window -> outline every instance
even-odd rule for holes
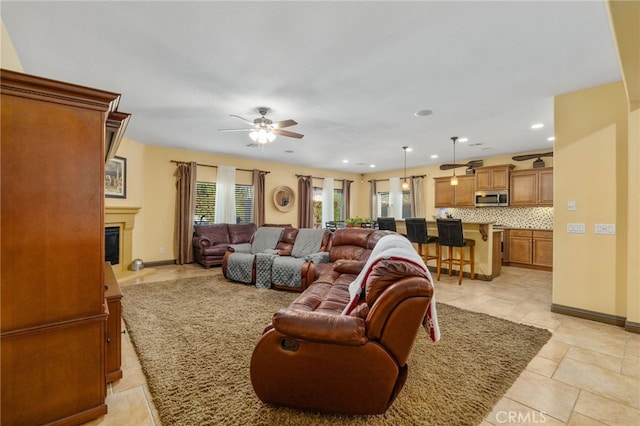
[[[320,187],[313,187],[313,201],[314,223],[314,227],[323,229],[325,224],[322,223],[322,195],[323,189]],[[334,199],[333,220],[338,221],[345,220],[344,213],[344,204],[343,189],[334,189]]]
[[[389,200],[389,192],[378,192],[378,217],[390,217]],[[402,191],[402,218],[411,217],[411,208],[410,191]]]
[[[196,189],[195,214],[195,223],[206,222],[213,223],[215,216],[215,206],[216,182],[196,182]],[[235,185],[236,217],[236,223],[253,223],[253,185]]]

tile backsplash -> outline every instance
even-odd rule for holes
[[[489,207],[487,208],[447,208],[446,212],[455,218],[459,218],[465,221],[494,221],[497,225],[501,225],[507,227],[518,228],[553,229],[553,207],[515,208],[517,207]]]

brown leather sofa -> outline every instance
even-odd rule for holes
[[[208,225],[195,225],[192,241],[195,261],[207,268],[216,265],[222,265],[222,261],[228,247],[232,244],[250,243],[253,236],[257,229],[256,224],[212,224]]]
[[[250,372],[252,384],[258,397],[265,403],[326,413],[353,415],[370,415],[384,413],[401,390],[407,377],[407,359],[433,296],[433,287],[426,273],[413,263],[402,260],[384,259],[375,263],[367,276],[364,298],[349,315],[342,315],[342,310],[350,303],[349,285],[356,277],[375,244],[387,232],[353,228],[335,230],[330,251],[332,263],[316,265],[317,279],[286,308],[278,311],[256,345],[251,359]]]
[[[310,261],[306,262],[302,260],[293,267],[296,268],[295,274],[299,274],[299,286],[292,286],[285,283],[281,283],[269,273],[267,279],[268,283],[258,279],[257,274],[258,265],[261,255],[268,257],[273,255],[279,258],[268,261],[270,265],[286,258],[293,260],[294,248],[297,238],[300,232],[298,228],[287,226],[283,230],[275,249],[266,253],[259,253],[253,257],[253,267],[251,272],[250,283],[255,284],[261,288],[272,288],[291,291],[302,291],[307,288],[310,283],[314,281],[315,275],[314,263]],[[235,281],[229,271],[229,265],[230,259],[235,251],[234,246],[229,246],[227,252],[224,256],[222,262],[222,269],[224,277]],[[319,251],[326,253],[328,250],[332,233],[325,229],[322,233],[322,241],[320,245]],[[319,232],[315,230],[311,232]],[[304,234],[305,230],[301,232]]]
[[[280,255],[284,255],[286,256],[290,255],[299,229],[288,226],[283,229],[283,230],[276,245],[274,250]],[[228,265],[229,257],[236,251],[232,246],[228,246],[222,260],[222,271],[225,278],[229,279],[228,274]],[[252,272],[251,282],[256,283],[255,258],[254,260],[254,266]]]

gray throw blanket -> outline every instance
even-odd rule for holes
[[[241,253],[235,252],[230,255],[227,262],[227,277],[232,280],[248,284],[252,283],[252,277],[255,255],[270,249],[275,249],[283,229],[274,227],[261,227],[256,232],[249,253]]]
[[[300,229],[297,236],[293,247],[291,256],[274,257],[271,269],[271,280],[273,284],[281,285],[291,287],[301,287],[301,269],[303,264],[307,261],[306,258],[320,251],[325,230],[321,229]]]

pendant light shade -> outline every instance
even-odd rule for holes
[[[450,185],[454,186],[458,185],[458,179],[455,173],[455,166],[453,169],[453,176],[452,176],[450,181]],[[453,142],[453,161],[454,165],[456,161],[455,148],[455,144],[458,138],[459,137],[451,137],[451,138]]]
[[[402,190],[409,190],[410,185],[406,175],[406,158],[408,146],[403,146],[404,154],[404,175],[402,183]]]

